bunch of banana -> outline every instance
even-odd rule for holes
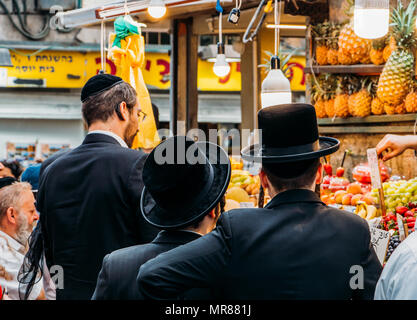
[[[381,216],[381,212],[376,207],[372,205],[368,205],[364,202],[361,201],[360,203],[359,201],[356,207],[355,214],[356,214],[362,218],[368,220],[370,220],[379,216]]]

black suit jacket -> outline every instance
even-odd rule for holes
[[[179,246],[202,237],[196,233],[178,230],[179,231],[161,231],[155,239],[151,243],[129,247],[115,251],[105,256],[102,267],[98,277],[97,284],[92,300],[136,300],[144,298],[139,291],[136,280],[139,268],[144,263],[162,253],[170,250]]]
[[[191,243],[162,254],[143,265],[138,273],[138,282],[140,290],[146,297],[159,299],[172,298],[192,287],[210,287],[217,288],[217,298],[238,299],[373,299],[375,287],[382,268],[371,245],[368,225],[365,220],[353,214],[326,206],[313,191],[299,189],[287,191],[279,194],[263,209],[237,209],[223,214],[213,232]],[[355,276],[362,276],[352,266],[359,266],[363,271],[363,289],[352,289],[349,281]],[[354,277],[352,283],[356,283]]]
[[[152,241],[158,231],[145,222],[139,211],[139,200],[143,188],[142,170],[145,159],[144,153],[122,147],[114,138],[103,134],[88,134],[81,146],[63,155],[47,167],[41,178],[37,202],[44,241],[47,266],[60,265],[64,270],[64,289],[57,289],[57,299],[90,299],[95,287],[98,273],[105,255],[120,248]]]

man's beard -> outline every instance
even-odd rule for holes
[[[26,247],[28,243],[27,243],[30,236],[33,230],[35,223],[31,224],[28,223],[27,218],[24,213],[19,213],[18,218],[17,216],[18,229],[16,233],[16,240],[24,246]]]
[[[133,144],[133,142],[139,130],[137,129],[138,124],[133,121],[129,121],[129,123],[125,130],[124,135],[124,140],[129,148],[131,148]]]

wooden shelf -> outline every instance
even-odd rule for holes
[[[416,112],[411,114],[384,115],[374,115],[362,118],[358,117],[338,118],[322,118],[317,121],[318,125],[321,126],[339,125],[354,124],[384,123],[399,122],[415,121],[417,118]]]
[[[378,75],[382,72],[384,65],[362,64],[356,65],[333,65],[317,66],[307,67],[303,69],[306,74],[310,74],[314,72],[314,74],[327,73],[350,73],[362,75]]]
[[[368,134],[401,133],[405,134],[414,132],[414,125],[417,118],[417,113],[411,114],[387,115],[374,115],[362,118],[356,117],[352,117],[344,119],[340,118],[330,119],[331,118],[318,119],[319,130],[320,134],[340,134],[363,133]]]

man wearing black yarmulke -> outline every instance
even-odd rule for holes
[[[104,256],[112,251],[125,247],[150,242],[156,235],[158,231],[143,220],[139,210],[140,198],[143,187],[142,176],[142,168],[146,157],[144,153],[130,149],[134,138],[138,131],[138,118],[141,111],[138,103],[136,91],[119,77],[107,74],[99,74],[88,80],[81,92],[82,110],[83,118],[88,128],[88,134],[80,146],[63,155],[46,168],[41,177],[37,201],[37,208],[40,213],[45,255],[48,267],[55,265],[62,266],[64,271],[63,289],[57,288],[57,299],[91,299]]]

